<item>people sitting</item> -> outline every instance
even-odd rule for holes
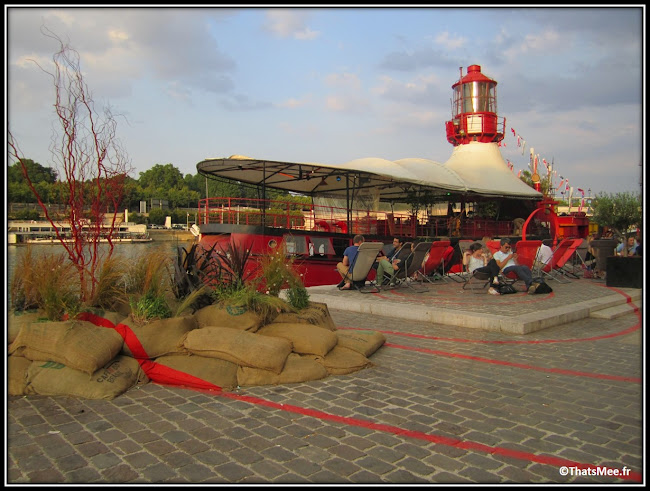
[[[353,239],[353,245],[347,247],[344,251],[342,262],[337,263],[337,269],[342,278],[341,282],[337,285],[340,290],[348,290],[352,287],[351,281],[348,276],[351,267],[353,267],[355,259],[357,255],[359,246],[366,240],[362,235],[355,235]]]
[[[511,242],[509,238],[502,238],[500,241],[500,250],[494,254],[494,259],[502,272],[505,274],[512,272],[525,283],[527,292],[530,294],[534,293],[535,287],[532,283],[532,273],[529,267],[517,264],[517,254],[512,251]]]
[[[376,282],[380,285],[389,283],[393,278],[394,274],[400,269],[400,263],[403,267],[402,261],[397,257],[403,246],[403,239],[397,237],[393,239],[393,245],[386,256],[378,257],[376,262],[377,266]]]
[[[463,265],[466,266],[467,270],[470,274],[477,272],[484,273],[489,276],[490,288],[488,292],[492,294],[498,294],[498,292],[492,285],[498,283],[497,277],[499,273],[500,269],[496,262],[493,258],[489,258],[490,254],[485,249],[480,242],[475,242],[468,247],[463,256]]]
[[[634,236],[630,236],[624,241],[623,241],[617,246],[616,251],[616,256],[632,256],[636,254],[636,249],[638,245]]]
[[[550,263],[553,256],[553,249],[548,245],[552,242],[548,239],[542,241],[542,243],[538,249],[535,258],[534,267],[536,270],[540,270]]]

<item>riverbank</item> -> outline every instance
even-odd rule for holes
[[[192,233],[186,230],[172,229],[148,229],[148,233],[154,242],[165,241],[193,241],[195,237]]]

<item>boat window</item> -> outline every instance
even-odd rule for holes
[[[313,255],[333,255],[335,252],[332,243],[331,238],[315,237],[310,237],[310,240],[313,245]],[[311,248],[310,246],[310,256],[311,254]]]
[[[286,235],[282,238],[284,239],[285,254],[306,254],[308,250],[307,243],[307,237],[301,236]]]

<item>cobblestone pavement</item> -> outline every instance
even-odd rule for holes
[[[645,481],[643,325],[639,311],[610,320],[590,317],[523,335],[517,335],[341,310],[329,303],[330,312],[339,329],[371,329],[384,332],[388,342],[369,358],[374,366],[351,374],[306,383],[245,388],[229,393],[208,393],[151,383],[132,389],[112,401],[40,396],[8,397],[6,483],[393,483],[641,483]],[[488,295],[474,301],[493,303],[492,313],[507,309]],[[527,302],[532,300],[523,294],[507,302]]]

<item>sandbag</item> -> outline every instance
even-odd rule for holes
[[[34,393],[33,389],[30,385],[30,381],[28,375],[28,370],[33,361],[21,356],[8,356],[7,369],[8,394],[20,396]]]
[[[322,379],[328,376],[327,369],[313,358],[301,356],[295,353],[291,353],[287,358],[285,365],[282,371],[278,374],[268,370],[239,366],[237,370],[237,382],[239,386],[277,385],[277,384],[296,383]]]
[[[137,338],[144,349],[148,359],[152,359],[169,354],[178,353],[186,353],[183,343],[186,334],[190,331],[198,327],[195,316],[188,316],[176,317],[165,319],[159,319],[144,325],[138,325],[130,315],[129,317],[123,320],[122,324],[128,326]],[[122,346],[122,353],[139,359],[144,359],[144,354],[134,355],[128,343],[129,339]]]
[[[336,330],[335,324],[330,315],[327,304],[315,302],[310,302],[309,306],[297,312],[280,313],[274,320],[274,323],[302,323],[311,324],[334,331]]]
[[[258,334],[286,339],[292,343],[293,347],[293,352],[301,354],[312,354],[324,356],[337,344],[338,340],[336,333],[327,329],[308,324],[278,323],[274,322],[259,329]]]
[[[38,322],[23,326],[14,341],[9,347],[9,353],[23,356],[31,360],[46,361],[54,361],[88,374],[92,374],[112,360],[122,350],[123,340],[121,335],[111,328],[99,327],[87,321],[72,320],[59,322]]]
[[[336,375],[340,375],[352,373],[372,365],[372,363],[362,354],[349,348],[340,346],[336,346],[324,357],[315,357],[314,359],[323,365],[327,370],[329,374]]]
[[[40,310],[30,310],[28,311],[10,311],[7,317],[7,324],[8,344],[11,344],[16,338],[21,329],[24,325],[33,323],[34,322],[48,322],[49,320],[44,312]]]
[[[252,332],[256,332],[263,322],[262,316],[244,307],[230,306],[226,306],[218,304],[214,304],[205,307],[199,310],[194,314],[199,328],[210,327],[224,327]]]
[[[376,351],[385,343],[386,339],[382,333],[376,331],[366,330],[337,330],[338,342],[337,346],[348,348],[360,353],[366,357],[368,357]]]
[[[104,399],[111,400],[137,385],[142,385],[148,383],[149,379],[141,368],[139,362],[133,358],[127,356],[119,355],[91,375],[56,362],[34,362],[28,369],[31,385],[36,394],[52,396],[72,396],[89,399]]]
[[[237,386],[237,373],[238,365],[232,362],[216,358],[194,355],[173,354],[156,358],[155,362],[165,366],[193,376],[220,387],[224,390],[231,390]]]
[[[190,352],[201,356],[217,358],[233,362],[239,365],[270,370],[276,373],[280,373],[292,348],[291,342],[283,338],[271,337],[253,333],[243,330],[221,327],[205,327],[188,332],[184,341],[185,348]]]

